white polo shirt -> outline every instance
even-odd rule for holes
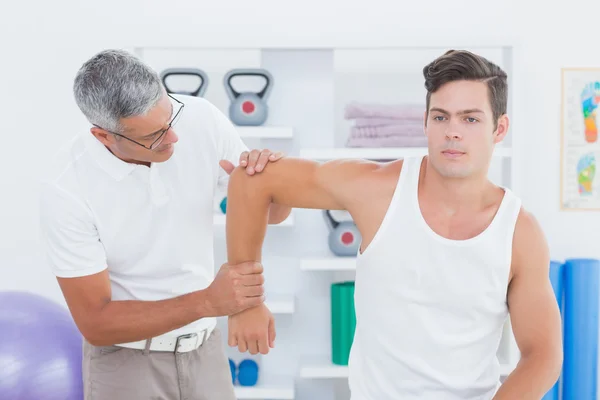
[[[240,153],[247,149],[229,120],[214,105],[201,98],[176,95],[185,106],[175,127],[179,140],[175,145],[174,153],[167,162],[153,164],[149,167],[123,162],[112,154],[89,132],[77,136],[59,151],[48,171],[49,177],[42,185],[41,210],[41,227],[48,264],[57,277],[78,277],[97,273],[108,268],[113,300],[142,300],[149,301],[167,299],[205,288],[212,282],[215,272],[213,252],[213,212],[214,198],[217,188],[225,189],[228,176],[219,165],[220,159],[226,159],[238,165]],[[205,318],[176,330],[171,334],[178,335],[216,325],[216,318]]]

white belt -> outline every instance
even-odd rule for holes
[[[195,350],[203,344],[210,336],[215,327],[213,326],[204,330],[178,336],[170,336],[166,334],[152,338],[149,350],[152,351],[158,351],[179,353],[183,353]],[[114,345],[116,346],[142,350],[146,349],[147,344],[147,340],[141,340],[141,341],[119,344]]]

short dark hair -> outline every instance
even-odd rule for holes
[[[423,68],[423,73],[425,80],[425,87],[427,91],[426,101],[427,115],[429,108],[431,95],[437,91],[441,86],[448,82],[464,80],[482,82],[487,84],[490,103],[494,119],[494,128],[496,128],[498,118],[507,112],[508,93],[507,74],[497,65],[483,57],[466,50],[449,50]]]

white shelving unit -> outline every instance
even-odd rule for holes
[[[266,305],[273,314],[290,314],[294,313],[295,309],[295,300],[293,295],[271,294],[267,293],[265,303]]]
[[[319,258],[305,258],[300,260],[300,269],[306,271],[352,271],[356,269],[356,257],[337,257],[332,255],[330,256]]]
[[[266,377],[259,377],[259,381],[257,385],[248,387],[236,385],[234,389],[238,400],[246,399],[265,400],[294,400],[295,396],[294,381],[293,377],[268,376]]]
[[[293,139],[293,128],[289,127],[281,126],[237,126],[236,128],[239,134],[242,139]]]
[[[344,148],[351,124],[343,116],[343,108],[350,101],[404,103],[425,102],[425,93],[422,80],[422,66],[450,48],[463,48],[475,51],[501,64],[509,73],[509,113],[511,120],[509,139],[496,147],[493,161],[498,174],[511,181],[506,185],[519,195],[519,177],[514,167],[516,158],[520,152],[518,137],[512,132],[520,132],[523,113],[520,77],[515,77],[518,53],[513,40],[485,40],[471,36],[419,37],[398,38],[388,35],[374,40],[357,43],[344,40],[344,34],[337,40],[278,38],[271,44],[252,41],[227,43],[195,38],[159,45],[136,49],[137,53],[157,70],[175,66],[191,66],[201,68],[209,74],[210,82],[205,97],[227,115],[230,102],[221,83],[224,73],[233,68],[266,68],[274,76],[274,88],[268,100],[269,117],[265,125],[256,127],[236,126],[241,138],[252,148],[265,147],[284,151],[289,155],[322,161],[346,158],[351,159],[391,160],[426,154],[428,148]],[[299,274],[281,272],[274,287],[295,287],[288,293],[267,295],[266,302],[272,313],[286,317],[278,319],[277,354],[261,356],[259,384],[253,387],[235,386],[237,399],[348,400],[339,394],[333,394],[323,385],[311,385],[309,394],[304,383],[299,390],[295,385],[296,379],[337,379],[341,382],[348,377],[348,367],[333,365],[328,358],[308,360],[301,358],[319,348],[324,353],[330,350],[331,336],[327,333],[330,320],[329,296],[330,284],[339,278],[352,275],[356,268],[356,259],[352,257],[337,257],[327,253],[326,228],[321,216],[303,211],[291,214],[283,223],[270,227],[293,227],[293,229],[269,229],[262,256],[288,257],[299,262]],[[502,342],[502,375],[508,375],[520,357],[508,323]],[[214,214],[214,226],[224,228],[226,219],[224,214]],[[296,225],[297,215],[306,215],[307,221]]]
[[[299,377],[305,379],[337,379],[341,378],[345,379],[348,378],[348,367],[334,364],[327,360],[323,359],[321,360],[314,360],[303,363],[300,368]],[[506,377],[514,370],[515,366],[507,364],[500,364],[500,374],[502,378]]]

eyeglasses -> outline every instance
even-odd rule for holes
[[[178,103],[179,108],[168,125],[168,127],[153,134],[151,136],[158,135],[158,136],[149,146],[138,142],[128,137],[118,133],[110,131],[99,126],[94,124],[97,128],[102,129],[109,133],[123,138],[132,142],[149,150],[153,150],[157,148],[162,142],[166,134],[177,122],[181,112],[184,108],[185,104],[173,97],[169,94],[167,94],[171,99]]]

